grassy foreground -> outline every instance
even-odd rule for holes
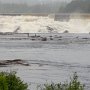
[[[61,83],[53,84],[55,83],[49,84],[45,84],[43,88],[41,89],[44,90],[84,90],[85,85],[84,87],[83,83],[82,85],[80,81],[78,81],[78,77],[76,71],[71,79],[70,77],[70,82],[69,83],[67,82],[63,84]]]
[[[5,72],[1,72],[0,75],[0,90],[28,90],[28,84],[23,82],[19,77],[17,77],[15,72],[9,72],[11,73]],[[53,84],[55,83],[49,84],[44,84],[44,86],[40,86],[39,90],[84,90],[84,85],[80,83],[82,82],[78,81],[78,78],[77,73],[74,73],[73,77],[71,79],[70,77],[70,82],[69,83],[67,82],[63,84],[61,83]]]

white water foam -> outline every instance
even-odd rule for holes
[[[48,17],[44,17],[32,16],[0,16],[0,32],[13,32],[19,25],[20,27],[20,31],[18,32],[23,33],[39,33],[37,32],[44,33],[48,33],[48,29],[47,28],[48,26],[54,29],[52,30],[55,32],[61,33],[65,31],[66,30],[67,30],[71,33],[86,33],[90,32],[90,20],[88,19],[72,19],[68,22],[54,21],[55,20]]]

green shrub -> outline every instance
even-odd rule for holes
[[[11,72],[9,73],[5,72],[1,72],[0,75],[0,90],[27,90],[28,85],[22,81],[19,77],[17,77],[15,72]]]
[[[1,75],[0,76],[0,90],[8,90],[8,85],[6,79],[6,77]]]
[[[75,72],[73,76],[74,77],[69,80],[72,80],[68,83],[63,83],[65,84],[60,83],[56,84],[52,83],[53,84],[45,84],[44,87],[41,88],[41,90],[84,90],[84,85],[79,82],[78,79],[77,73]]]
[[[9,73],[5,72],[1,72],[0,75],[0,90],[27,90],[28,86],[27,84],[22,81],[19,77],[17,77],[15,72],[11,72]],[[44,84],[44,88],[43,86],[40,86],[40,90],[84,90],[84,85],[82,84],[81,83],[78,79],[77,73],[74,73],[73,77],[71,78],[69,84],[68,82],[63,84],[62,83],[54,84],[55,83],[49,84]]]
[[[79,80],[78,82],[78,77],[76,71],[73,76],[73,78],[71,78],[71,82],[69,84],[68,90],[84,90],[84,85],[81,84]]]

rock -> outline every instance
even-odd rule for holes
[[[53,38],[50,38],[50,40],[53,40]]]
[[[81,38],[84,39],[90,39],[88,38]]]
[[[70,31],[66,30],[62,33],[70,33],[68,32]]]
[[[14,59],[16,60],[8,60],[2,61],[0,62],[0,66],[1,66],[4,65],[2,66],[11,65],[19,65],[30,66],[27,61],[26,63],[24,60],[18,59]]]
[[[47,38],[46,37],[42,37],[41,41],[47,41]]]

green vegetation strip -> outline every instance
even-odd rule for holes
[[[16,72],[9,72],[11,73],[5,72],[1,72],[0,75],[0,90],[28,90],[28,84],[23,82],[20,78],[16,76]],[[69,83],[67,82],[63,84],[61,83],[53,84],[55,83],[40,85],[41,86],[37,89],[42,90],[84,90],[85,85],[81,84],[81,83],[78,79],[78,77],[76,71],[71,79],[70,77],[70,82]]]

